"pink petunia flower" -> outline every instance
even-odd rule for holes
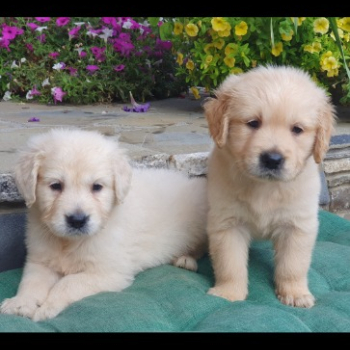
[[[63,26],[67,25],[70,21],[70,17],[61,17],[57,18],[56,22],[57,26]]]
[[[49,17],[35,17],[35,18],[38,22],[43,23],[50,21],[51,18]]]
[[[10,40],[6,39],[0,37],[0,48],[4,48],[9,52],[11,51],[9,47],[10,43]]]
[[[126,65],[121,64],[114,67],[115,72],[116,71],[119,72],[124,70],[125,66]]]
[[[9,26],[5,25],[2,30],[2,35],[4,39],[12,40],[18,35],[23,34],[24,30],[14,26]]]
[[[78,76],[77,69],[72,67],[67,67],[67,68],[69,71],[71,76]]]
[[[56,104],[57,100],[58,101],[62,102],[62,99],[67,93],[63,91],[60,87],[53,87],[51,90],[51,94],[53,95],[54,103]]]
[[[86,69],[92,74],[98,70],[99,70],[99,67],[96,65],[88,65],[87,64]]]
[[[37,38],[41,43],[45,43],[46,39],[46,35],[44,34],[42,34],[37,37]]]
[[[29,43],[26,43],[26,47],[29,51],[33,51],[34,49],[33,50],[33,45]]]
[[[81,27],[80,26],[76,26],[78,27],[75,27],[68,32],[69,36],[69,40],[72,40],[70,39],[74,38],[78,37],[78,33]]]
[[[40,26],[36,25],[38,24],[33,23],[29,23],[27,24],[29,28],[33,31]]]
[[[59,55],[59,53],[57,52],[51,52],[51,54],[50,52],[48,56],[51,58],[56,59]]]

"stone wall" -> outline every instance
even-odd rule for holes
[[[337,135],[332,137],[330,148],[324,160],[323,167],[325,173],[327,184],[330,200],[328,210],[335,213],[343,213],[350,210],[350,135],[344,135]]]

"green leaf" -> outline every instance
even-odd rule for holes
[[[345,57],[341,43],[341,41],[339,35],[335,17],[329,17],[329,21],[331,25],[331,27],[336,39],[337,45],[343,59],[344,65],[345,68],[348,76],[349,81],[350,79],[350,71],[348,67],[346,62]]]

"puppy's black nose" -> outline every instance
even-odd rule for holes
[[[84,227],[89,219],[89,216],[82,213],[78,213],[76,214],[70,215],[66,215],[66,221],[69,226],[75,229],[80,229]]]
[[[265,152],[260,155],[260,163],[263,168],[271,170],[277,170],[281,169],[285,159],[284,158],[280,153],[276,152]]]

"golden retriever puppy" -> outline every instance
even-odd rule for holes
[[[191,270],[197,270],[196,260],[206,251],[207,239],[206,230],[207,200],[205,178],[189,178],[180,172],[162,169],[132,169],[124,152],[118,147],[118,143],[96,132],[90,131],[59,129],[33,137],[21,154],[15,172],[15,179],[28,207],[28,225],[26,237],[27,257],[17,296],[4,300],[0,309],[2,313],[19,315],[31,318],[36,321],[54,317],[70,304],[83,298],[104,291],[120,291],[131,285],[136,274],[146,269],[169,263]]]
[[[215,142],[208,161],[208,192],[209,208],[208,219],[209,251],[215,274],[215,284],[208,293],[233,301],[244,300],[248,293],[248,274],[247,270],[249,245],[252,239],[272,239],[275,252],[275,289],[279,300],[286,305],[308,308],[314,306],[314,296],[309,292],[307,275],[318,230],[318,204],[321,185],[318,165],[327,151],[336,116],[334,108],[325,92],[313,82],[307,73],[295,68],[284,66],[257,67],[245,74],[229,76],[215,92],[216,98],[210,98],[203,104],[211,136]]]

